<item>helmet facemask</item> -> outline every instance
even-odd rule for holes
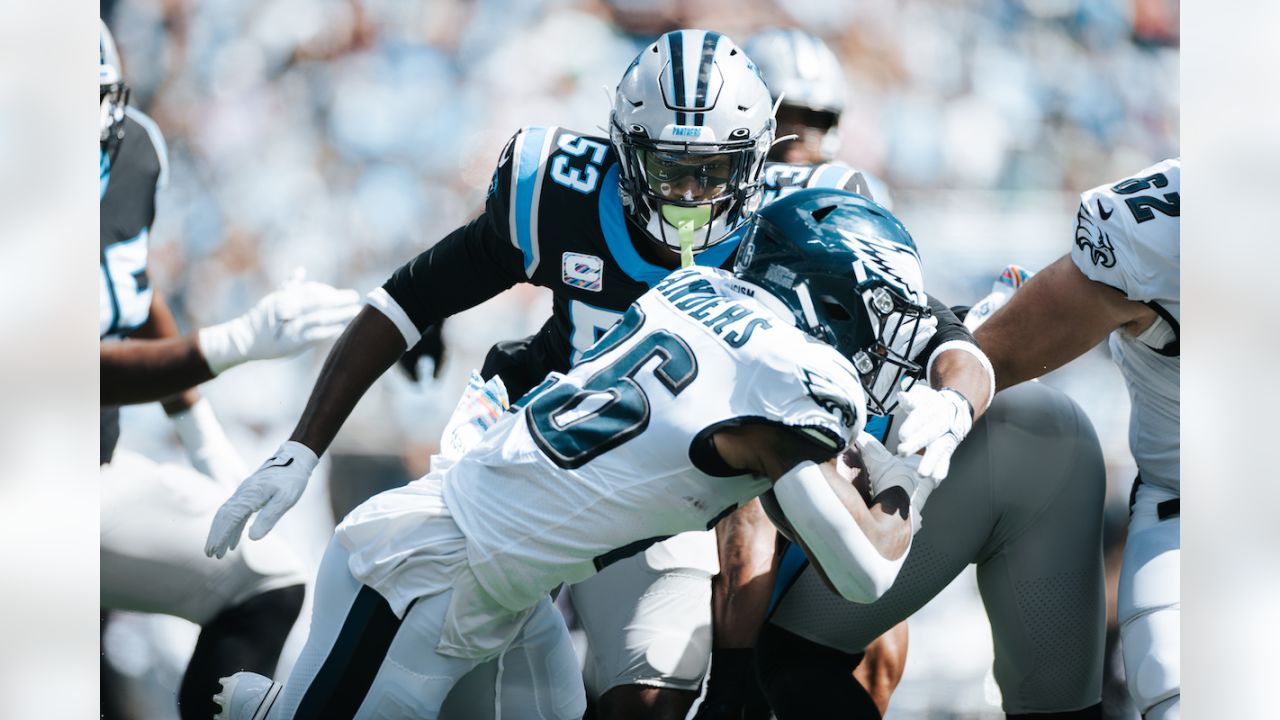
[[[124,119],[129,97],[129,89],[123,80],[119,55],[109,29],[100,18],[100,53],[99,74],[100,96],[100,148],[112,159],[124,137]]]
[[[692,255],[716,245],[742,226],[760,203],[760,177],[775,128],[771,98],[754,65],[728,37],[714,32],[689,29],[669,32],[641,51],[621,79],[615,94],[610,124],[610,140],[620,161],[619,188],[628,217],[654,241],[681,254],[682,265],[692,264]]]
[[[869,324],[875,328],[872,342],[852,354],[850,359],[858,373],[866,394],[869,412],[880,415],[889,415],[897,407],[897,393],[908,389],[917,381],[923,367],[911,360],[913,353],[933,335],[933,324],[925,322],[933,317],[930,308],[912,302],[881,281],[873,280],[861,285],[859,289],[864,302],[864,309]]]
[[[742,140],[719,143],[670,142],[649,139],[643,127],[635,126],[629,133],[615,122],[611,133],[623,165],[620,180],[624,203],[636,221],[655,240],[672,250],[698,253],[716,244],[741,225],[758,206],[760,198],[760,179],[766,146],[761,137],[750,137],[748,128],[740,128]]]

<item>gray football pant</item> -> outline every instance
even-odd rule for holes
[[[769,622],[805,639],[849,653],[861,652],[869,643],[926,604],[970,563],[977,563],[977,581],[992,628],[994,644],[994,675],[1002,691],[1006,713],[1064,712],[1098,704],[1101,694],[1106,608],[1101,544],[1105,474],[1100,446],[1086,414],[1065,394],[1038,383],[1025,383],[1000,393],[956,453],[948,476],[929,499],[922,513],[923,526],[893,587],[879,601],[868,605],[851,604],[828,589],[807,563],[797,576],[779,578],[779,583],[792,583],[778,602]]]

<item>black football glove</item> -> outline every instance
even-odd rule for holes
[[[418,343],[404,353],[400,358],[398,362],[400,366],[413,382],[419,382],[419,361],[425,357],[429,358],[433,361],[432,378],[439,378],[443,365],[443,359],[445,351],[442,329],[445,321],[443,319],[425,328]]]

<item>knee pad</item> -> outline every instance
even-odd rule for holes
[[[1131,619],[1121,627],[1121,637],[1126,677],[1126,684],[1138,710],[1148,719],[1161,716],[1177,717],[1176,701],[1180,693],[1180,677],[1178,631],[1180,611],[1175,607],[1148,612]],[[1158,715],[1152,716],[1150,712],[1168,704],[1173,699],[1173,715],[1168,715],[1169,709],[1160,710]]]
[[[1159,703],[1143,713],[1143,720],[1180,720],[1180,695],[1176,695]]]

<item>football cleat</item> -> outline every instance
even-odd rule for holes
[[[253,672],[238,672],[230,676],[220,679],[221,690],[212,697],[218,708],[213,720],[265,720],[283,688],[282,684]]]

